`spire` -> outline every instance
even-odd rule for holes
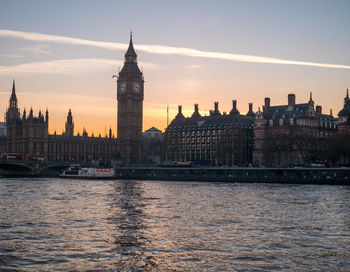
[[[32,107],[31,107],[28,118],[32,119],[33,117],[33,111]]]
[[[15,81],[13,78],[13,84],[12,91],[10,99],[10,108],[17,108],[17,99],[15,91]]]
[[[350,102],[349,93],[348,89],[347,88],[346,97],[344,99],[344,107],[346,105]]]
[[[135,51],[133,46],[132,35],[132,30],[130,33],[130,40],[128,49],[125,55],[125,62],[136,62],[137,55]]]
[[[313,106],[314,102],[312,98],[312,92],[310,92],[310,95],[309,104],[312,104]]]

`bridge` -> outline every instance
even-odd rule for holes
[[[57,176],[63,169],[68,167],[71,163],[70,162],[56,161],[46,161],[24,160],[0,160],[0,171],[4,177],[14,177],[19,176],[25,177],[36,176],[34,177],[41,176]]]

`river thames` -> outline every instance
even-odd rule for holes
[[[350,271],[350,187],[336,186],[269,184],[247,184],[225,183],[111,180],[107,181],[46,179],[0,179],[0,271]]]

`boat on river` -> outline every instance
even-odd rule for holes
[[[115,176],[115,172],[113,168],[84,168],[77,164],[73,165],[71,165],[68,169],[64,170],[62,174],[60,176],[61,178],[76,179],[113,179]]]

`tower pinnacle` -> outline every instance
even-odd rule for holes
[[[17,99],[15,91],[15,80],[13,80],[13,84],[12,91],[10,99],[10,108],[17,108]]]
[[[137,59],[137,55],[135,51],[133,46],[132,35],[132,29],[130,32],[130,37],[129,46],[127,51],[125,55],[125,62],[135,62],[135,63],[137,62],[136,57]]]

